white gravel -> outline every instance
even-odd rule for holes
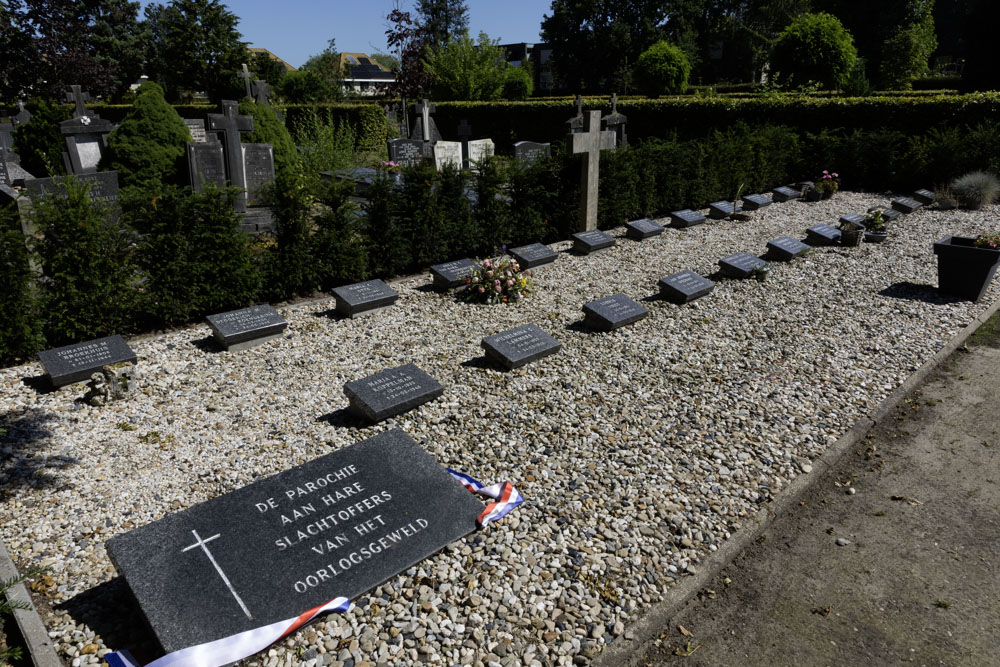
[[[823,247],[798,260],[774,265],[767,281],[721,281],[710,295],[686,307],[649,299],[647,319],[613,333],[593,334],[580,329],[582,303],[620,291],[637,301],[656,294],[658,278],[685,268],[710,275],[718,259],[739,250],[762,254],[767,241],[785,233],[804,239],[804,228],[888,202],[888,196],[841,193],[828,202],[772,204],[747,222],[714,221],[637,243],[619,236],[616,247],[583,257],[562,253],[556,263],[533,271],[538,292],[517,306],[471,306],[419,288],[431,282],[427,273],[391,282],[401,295],[395,307],[365,319],[339,320],[325,316],[332,299],[278,308],[290,323],[285,337],[244,352],[206,352],[195,344],[209,335],[207,324],[132,340],[141,372],[140,393],[132,400],[97,409],[74,403],[81,387],[40,395],[21,381],[43,372],[38,362],[0,371],[2,461],[1,537],[19,566],[48,565],[50,578],[35,586],[50,634],[68,665],[92,664],[107,650],[142,645],[145,635],[102,546],[108,538],[390,428],[400,426],[444,464],[488,482],[512,479],[527,501],[502,523],[458,542],[361,598],[351,612],[319,621],[246,665],[475,664],[584,664],[738,529],[850,427],[1000,295],[995,284],[979,305],[937,297],[933,242],[949,234],[974,235],[982,229],[1000,231],[997,206],[978,212],[921,210],[894,224],[889,242],[857,248]],[[343,383],[411,360],[446,386],[443,398],[376,426],[358,429],[319,418],[346,408]],[[561,352],[508,374],[464,362],[480,357],[483,336],[533,321],[564,344]]]

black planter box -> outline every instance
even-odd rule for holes
[[[951,295],[976,302],[982,297],[993,278],[1000,260],[1000,251],[987,248],[978,248],[974,246],[975,238],[950,236],[942,239],[934,244],[934,252],[938,260],[938,273],[939,291]]]

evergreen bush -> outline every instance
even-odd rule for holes
[[[830,89],[839,87],[853,67],[857,59],[857,53],[852,36],[835,16],[823,12],[801,14],[786,27],[775,42],[773,49],[771,63],[776,79],[780,84],[790,87],[804,86],[814,81]]]
[[[42,347],[40,316],[33,287],[34,277],[31,273],[25,237],[21,229],[17,208],[13,206],[0,207],[0,285],[4,286],[4,296],[0,301],[0,363],[4,364],[25,359]]]
[[[273,148],[275,170],[276,174],[301,168],[297,151],[290,135],[284,124],[278,118],[272,109],[245,98],[239,104],[239,114],[252,116],[254,125],[254,131],[243,136],[242,140],[246,143],[256,143],[271,144]]]
[[[665,94],[679,94],[684,92],[687,88],[691,67],[688,57],[682,49],[665,41],[658,41],[641,54],[634,69],[635,80],[640,89],[649,97],[658,97]]]
[[[506,69],[502,92],[502,97],[507,100],[526,100],[533,94],[534,88],[534,84],[531,70],[525,64],[516,67],[512,66]]]
[[[320,196],[322,211],[314,218],[315,230],[311,243],[311,255],[315,260],[318,285],[326,292],[338,286],[367,279],[371,275],[368,263],[367,240],[355,206],[350,198],[352,189],[348,183],[332,183]]]
[[[56,176],[66,174],[61,153],[66,150],[66,144],[59,126],[61,122],[70,119],[71,114],[68,108],[45,99],[30,102],[27,106],[32,115],[29,122],[19,126],[14,134],[14,149],[20,157],[20,165],[37,178],[48,176]]]
[[[305,296],[312,293],[317,285],[319,270],[311,249],[312,216],[316,200],[302,174],[296,171],[286,171],[277,174],[275,183],[265,188],[264,196],[265,202],[271,209],[275,220],[274,245],[263,259],[263,294],[269,300],[286,300],[296,296]]]

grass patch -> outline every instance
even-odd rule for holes
[[[1000,312],[997,312],[979,327],[969,340],[971,344],[986,346],[994,348],[1000,348]]]

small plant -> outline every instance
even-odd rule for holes
[[[516,261],[505,255],[492,259],[484,259],[466,280],[466,287],[458,293],[462,299],[469,302],[494,304],[503,303],[514,303],[519,301],[532,291],[533,287],[526,273],[522,273]]]
[[[951,188],[946,186],[947,187],[935,188],[935,201],[936,205],[939,210],[950,210],[956,208],[959,204],[951,190]]]
[[[1000,193],[1000,181],[993,174],[982,171],[973,171],[957,178],[951,183],[951,190],[959,205],[972,210],[977,210],[984,206],[992,204]]]
[[[20,575],[15,576],[8,579],[0,580],[0,616],[10,616],[14,610],[20,610],[31,609],[30,605],[19,600],[12,600],[7,597],[7,590],[41,573],[45,569],[39,569]],[[8,648],[4,643],[0,642],[0,664],[7,664],[7,660],[19,660],[23,657],[21,647]],[[3,639],[3,619],[0,617],[0,639]]]
[[[765,281],[770,270],[770,265],[762,265],[753,268],[750,272],[750,276],[760,282],[764,282]]]
[[[821,178],[816,182],[815,189],[825,197],[831,196],[839,190],[840,178],[838,173],[823,170]]]
[[[390,161],[381,161],[380,165],[383,171],[387,173],[392,174],[399,173],[401,169],[401,166],[393,161],[389,160]]]
[[[876,209],[869,212],[868,213],[865,219],[868,231],[875,233],[885,233],[886,223],[882,210]]]
[[[974,246],[980,248],[987,248],[996,250],[1000,249],[1000,233],[984,233],[979,234],[974,242]]]
[[[937,608],[947,609],[951,606],[949,601],[945,600],[936,600],[934,604]]]

